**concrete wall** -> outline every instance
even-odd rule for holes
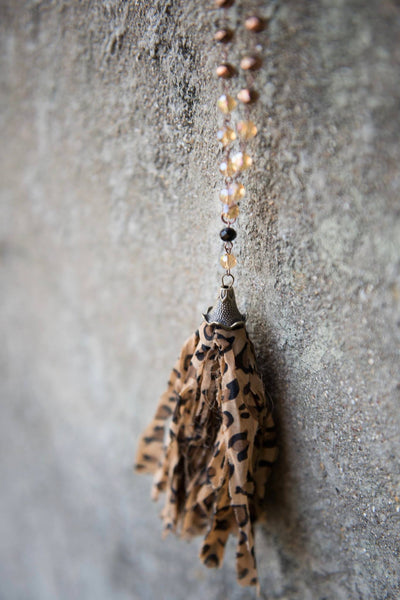
[[[214,18],[206,1],[38,0],[0,0],[1,155],[0,252],[1,405],[0,592],[1,600],[226,600],[254,598],[254,592],[235,585],[233,543],[221,571],[208,571],[196,559],[200,542],[160,541],[159,508],[149,501],[150,480],[132,473],[137,436],[150,418],[182,342],[199,325],[201,312],[213,301],[219,284],[218,186],[214,65],[218,57],[212,38]],[[238,304],[245,310],[264,376],[279,422],[281,457],[271,481],[268,525],[258,530],[257,543],[263,598],[294,600],[381,600],[399,598],[399,446],[400,218],[399,199],[400,5],[394,0],[288,0],[271,3],[243,0],[237,10],[238,18],[254,9],[272,16],[270,31],[259,35],[266,59],[259,77],[260,100],[254,117],[262,130],[252,149],[256,160],[239,221],[237,283]],[[235,52],[241,54],[245,47],[241,34]]]

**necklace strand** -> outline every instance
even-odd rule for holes
[[[237,264],[237,260],[232,251],[237,232],[233,227],[240,213],[239,203],[245,195],[246,189],[242,182],[243,173],[252,166],[253,162],[252,158],[247,151],[248,142],[257,134],[257,127],[250,118],[250,107],[258,100],[258,92],[254,89],[255,73],[262,65],[262,59],[255,43],[253,34],[258,33],[265,28],[265,22],[259,17],[254,15],[248,16],[245,20],[244,25],[249,38],[249,51],[240,59],[240,70],[245,76],[246,86],[241,89],[234,98],[231,91],[231,80],[236,78],[239,72],[228,60],[235,34],[235,30],[232,26],[228,9],[233,6],[235,0],[215,0],[215,4],[219,11],[219,26],[214,36],[215,41],[221,45],[220,61],[216,69],[216,74],[221,82],[221,94],[217,101],[217,106],[223,117],[223,121],[217,133],[217,137],[223,149],[223,157],[218,169],[224,178],[224,186],[219,193],[219,198],[222,203],[221,219],[224,227],[220,232],[220,237],[224,244],[224,253],[220,259],[220,264],[226,270],[221,280],[224,286],[227,277],[230,281],[229,288],[233,285],[234,277],[231,271]],[[244,114],[243,120],[233,122],[233,115],[237,116],[238,100]],[[235,151],[239,140],[239,151]]]

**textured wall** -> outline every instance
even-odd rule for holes
[[[149,502],[150,480],[131,473],[137,435],[150,418],[182,342],[200,322],[200,313],[213,301],[219,282],[217,173],[215,52],[208,2],[176,0],[135,1],[111,0],[0,0],[1,155],[0,256],[1,399],[0,592],[1,600],[184,600],[236,600],[255,597],[235,584],[233,544],[221,571],[208,571],[197,561],[198,542],[161,541],[158,508]],[[241,1],[243,14],[255,7],[272,16],[270,33],[259,36],[267,59],[259,80],[261,92],[256,118],[261,130],[253,150],[256,160],[239,224],[237,298],[245,312],[279,421],[281,456],[271,483],[268,524],[258,531],[257,542],[263,597],[290,600],[381,600],[399,598],[399,429],[400,237],[399,200],[400,4],[395,0],[286,0],[273,3]]]

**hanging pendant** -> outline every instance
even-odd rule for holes
[[[209,308],[200,327],[184,344],[179,358],[171,374],[167,389],[161,398],[153,420],[142,435],[137,452],[136,469],[141,472],[154,474],[153,499],[157,499],[161,491],[166,493],[166,502],[161,514],[166,532],[172,531],[184,538],[206,534],[199,556],[207,567],[221,566],[227,539],[231,533],[238,536],[236,557],[237,577],[241,585],[258,585],[254,541],[253,524],[262,514],[266,483],[271,467],[277,456],[275,427],[256,364],[253,345],[248,336],[245,326],[245,318],[237,308],[233,287],[222,284],[216,304]]]

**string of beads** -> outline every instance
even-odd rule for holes
[[[262,66],[262,60],[255,44],[253,35],[263,30],[266,24],[264,20],[255,15],[248,16],[245,20],[244,25],[250,36],[249,51],[240,59],[240,70],[245,76],[246,85],[237,94],[235,99],[230,92],[230,80],[237,77],[239,71],[227,60],[235,34],[234,28],[231,27],[228,9],[232,7],[235,0],[214,0],[217,8],[221,10],[218,29],[215,33],[214,38],[222,47],[220,63],[216,69],[216,75],[221,80],[222,93],[218,99],[217,106],[223,117],[223,122],[217,133],[217,137],[223,149],[223,158],[220,164],[219,169],[224,178],[224,187],[220,190],[219,197],[222,205],[221,219],[223,223],[223,228],[220,232],[220,237],[224,244],[224,254],[220,257],[220,262],[225,271],[224,277],[229,275],[233,284],[233,276],[230,271],[237,265],[237,260],[232,251],[237,234],[233,226],[240,212],[239,203],[245,195],[246,191],[241,179],[243,172],[250,168],[253,163],[252,157],[247,153],[247,144],[257,133],[257,127],[250,118],[250,107],[258,98],[258,93],[254,88],[255,72]],[[233,115],[238,107],[238,101],[243,108],[244,118],[233,124]],[[239,140],[239,151],[233,151]]]

